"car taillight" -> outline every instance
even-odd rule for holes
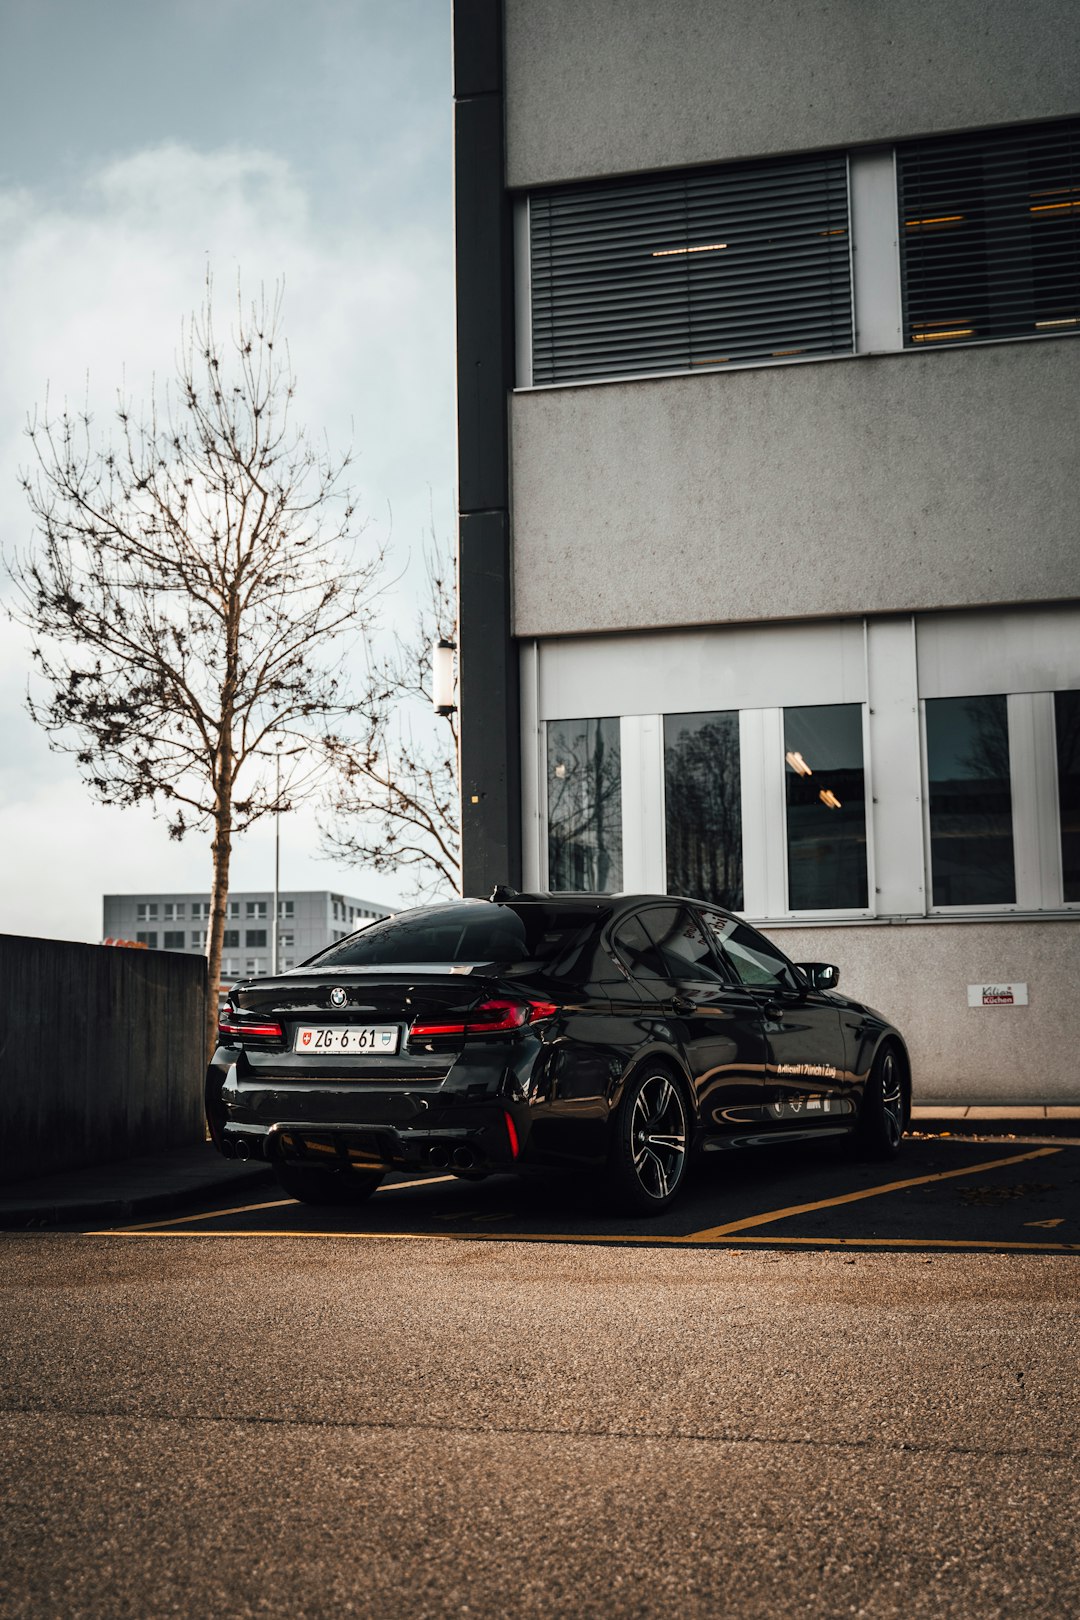
[[[234,1008],[228,1002],[223,1008],[219,1017],[218,1028],[219,1035],[272,1039],[283,1039],[283,1029],[280,1023],[274,1021],[246,1022],[237,1020]]]
[[[410,1029],[410,1037],[461,1036],[512,1031],[553,1015],[559,1010],[556,1004],[539,1001],[518,1002],[494,999],[483,1002],[463,1016],[436,1022],[421,1018],[414,1022]]]

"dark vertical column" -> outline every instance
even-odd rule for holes
[[[463,893],[484,895],[497,883],[521,884],[520,744],[517,649],[511,634],[508,397],[513,378],[513,272],[510,203],[505,191],[501,0],[454,0],[454,132],[457,348],[459,563],[459,666],[463,871]]]

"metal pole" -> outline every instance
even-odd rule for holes
[[[274,884],[271,933],[271,971],[275,976],[279,971],[279,920],[280,898],[280,810],[278,806],[280,798],[280,750],[275,755],[276,765],[275,810],[275,843]]]

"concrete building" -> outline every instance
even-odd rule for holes
[[[920,1100],[1075,1102],[1080,1084],[1080,528],[1080,36],[1064,0],[880,0],[778,0],[457,0],[454,34],[464,890],[484,894],[492,884],[698,893],[761,924],[793,958],[836,961],[844,989],[884,1009],[909,1034]]]
[[[105,895],[103,902],[103,938],[132,940],[151,949],[205,955],[211,902],[208,893]],[[327,891],[283,891],[279,894],[278,949],[280,970],[289,969],[369,921],[392,914],[387,906]],[[273,891],[247,891],[228,897],[221,972],[223,980],[271,972]]]

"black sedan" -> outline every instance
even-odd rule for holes
[[[214,1142],[225,1156],[268,1158],[288,1194],[316,1204],[349,1204],[370,1195],[386,1172],[448,1171],[471,1179],[495,1172],[571,1173],[602,1177],[622,1204],[643,1212],[663,1209],[681,1189],[694,1153],[846,1135],[866,1156],[891,1158],[899,1147],[910,1107],[910,1064],[903,1038],[878,1012],[836,993],[837,968],[821,963],[795,964],[740,918],[702,902],[670,897],[516,892],[499,888],[488,901],[468,900],[403,912],[337,942],[297,969],[235,986],[221,1014],[220,1043],[207,1072],[207,1113]]]

